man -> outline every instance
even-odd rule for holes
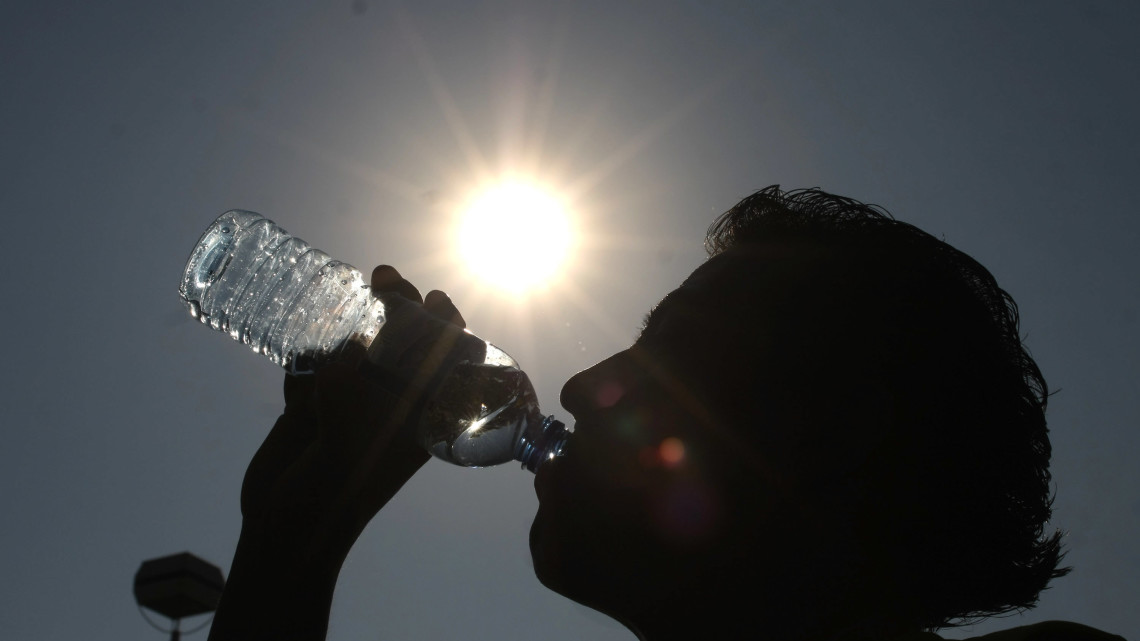
[[[772,186],[743,200],[714,224],[706,240],[711,258],[654,309],[635,345],[574,376],[562,390],[562,404],[574,417],[575,431],[561,457],[541,467],[534,481],[540,504],[530,535],[535,571],[546,587],[618,619],[643,639],[760,637],[777,640],[916,640],[949,623],[1032,607],[1049,580],[1061,576],[1059,534],[1044,531],[1051,509],[1045,380],[1019,340],[1016,305],[981,265],[944,243],[872,206],[815,190],[784,192]],[[418,403],[415,394],[392,394],[344,363],[329,365],[312,378],[286,378],[286,410],[250,465],[242,491],[243,530],[211,638],[322,638],[339,566],[367,522],[429,457],[413,442],[406,422]],[[1077,624],[1052,623],[1003,632],[1001,639],[1118,639]],[[372,275],[373,288],[421,301],[418,291],[392,268],[381,266]],[[462,319],[444,293],[431,292],[422,301],[427,309],[462,326]]]

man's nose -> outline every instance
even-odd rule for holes
[[[628,377],[622,375],[623,369],[621,365],[625,352],[621,352],[574,375],[564,384],[560,396],[560,403],[567,411],[576,416],[608,408],[618,403],[628,391]]]

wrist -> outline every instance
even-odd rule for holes
[[[269,527],[255,519],[246,519],[211,631],[210,641],[224,641],[230,639],[324,639],[332,598],[340,568],[348,553],[314,548],[311,535],[296,536],[296,532]]]

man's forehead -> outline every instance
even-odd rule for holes
[[[807,285],[820,267],[824,265],[828,255],[822,246],[802,243],[762,243],[731,248],[712,257],[693,271],[678,288],[667,295],[656,305],[647,317],[647,326],[657,316],[674,314],[680,310],[702,309],[711,316],[717,316],[719,312],[746,312],[753,315],[760,314],[785,296]]]
[[[679,290],[686,290],[698,294],[705,290],[717,288],[724,281],[733,279],[742,275],[738,272],[745,266],[741,262],[741,257],[733,253],[725,252],[712,257],[696,268],[682,283]]]
[[[723,290],[740,290],[759,284],[791,284],[804,276],[809,266],[817,264],[824,255],[822,248],[814,245],[779,243],[751,244],[732,248],[714,256],[698,267],[682,284],[680,290],[690,290],[696,294],[717,292]]]
[[[765,257],[769,262],[773,257],[750,251],[730,250],[712,257],[691,273],[679,287],[666,295],[646,316],[646,327],[652,326],[663,318],[680,314],[691,315],[698,313],[715,317],[718,313],[741,303],[741,295],[754,284],[765,278]]]

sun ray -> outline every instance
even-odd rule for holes
[[[578,155],[600,129],[610,98],[603,94],[577,116],[576,134],[560,136],[556,143],[550,138],[568,29],[561,16],[550,37],[541,79],[536,85],[527,75],[520,91],[503,93],[517,101],[517,116],[506,121],[501,158],[492,161],[485,144],[478,143],[469,122],[415,24],[413,15],[402,7],[392,7],[396,24],[412,50],[417,66],[459,151],[459,160],[424,147],[424,159],[435,162],[439,175],[454,178],[429,189],[346,157],[291,132],[273,130],[240,114],[242,124],[283,147],[299,151],[308,157],[438,214],[435,221],[411,231],[433,250],[402,259],[399,269],[426,291],[437,287],[459,296],[457,303],[469,320],[487,313],[513,324],[522,350],[538,352],[536,324],[541,306],[556,300],[561,309],[577,308],[605,341],[620,345],[629,343],[636,328],[623,326],[590,293],[589,283],[612,277],[604,266],[584,261],[570,261],[562,270],[575,278],[561,278],[543,291],[529,292],[526,297],[509,296],[505,305],[502,289],[487,288],[469,269],[457,269],[457,252],[438,243],[441,234],[454,234],[454,217],[464,206],[464,195],[508,174],[528,177],[542,183],[553,184],[574,210],[588,202],[590,210],[598,210],[599,185],[686,119],[728,82],[733,73],[727,72],[649,118],[641,129],[617,140],[609,153],[582,170]],[[618,249],[627,254],[642,254],[651,258],[661,249],[663,240],[636,235],[614,235],[595,225],[591,231],[581,226],[577,254]],[[597,211],[573,212],[579,224],[598,219]],[[625,69],[618,67],[608,73],[619,80]],[[552,319],[566,313],[551,309],[548,315]]]
[[[423,191],[422,187],[396,177],[366,163],[361,162],[335,152],[330,148],[280,127],[272,127],[235,109],[227,109],[220,112],[226,123],[284,149],[296,152],[314,163],[333,168],[342,174],[405,199],[410,202],[418,202]]]
[[[633,159],[650,144],[677,125],[720,90],[735,75],[735,71],[727,71],[712,78],[700,90],[692,92],[682,101],[653,120],[640,132],[634,135],[599,162],[595,164],[593,169],[579,177],[567,189],[568,196],[572,198],[590,191],[619,168]]]
[[[569,283],[564,283],[560,289],[560,293],[583,314],[601,332],[605,339],[612,341],[616,346],[629,345],[633,339],[635,330],[633,326],[625,327],[621,326],[609,315],[603,312],[604,306],[599,304],[597,300],[592,298],[590,294],[576,285]]]
[[[537,113],[528,135],[527,154],[534,162],[533,171],[541,173],[543,169],[544,147],[550,124],[550,118],[554,111],[556,91],[562,64],[562,58],[568,36],[567,20],[566,15],[567,5],[560,5],[554,35],[550,40],[550,50],[544,70],[544,77],[538,92],[535,109]]]
[[[480,150],[480,146],[472,136],[457,103],[437,70],[434,60],[408,15],[399,6],[393,6],[392,11],[407,41],[411,45],[418,65],[443,114],[446,121],[461,151],[466,158],[469,170],[479,176],[490,176],[490,164]]]

